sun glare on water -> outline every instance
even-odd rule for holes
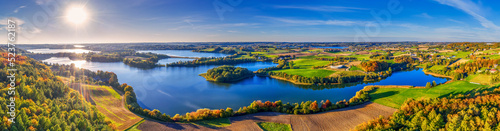
[[[89,13],[85,8],[84,6],[72,6],[67,9],[65,16],[66,20],[71,23],[77,25],[84,24],[87,20],[88,22]]]

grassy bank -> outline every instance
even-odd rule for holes
[[[466,81],[456,81],[447,84],[443,84],[432,88],[379,88],[369,93],[371,100],[376,103],[395,108],[399,108],[406,100],[410,98],[417,99],[421,99],[434,98],[448,96],[452,94],[457,94],[464,93],[478,88],[487,87],[483,85],[473,84]]]
[[[265,131],[292,131],[290,124],[275,123],[271,122],[257,122],[257,123],[262,130]]]

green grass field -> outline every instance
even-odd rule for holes
[[[257,122],[257,123],[262,130],[265,131],[292,131],[291,126],[288,124],[277,123],[269,122]]]
[[[474,89],[485,87],[487,86],[475,84],[470,83],[466,81],[456,81],[454,82],[438,86],[428,89],[420,89],[414,88],[410,89],[404,88],[380,88],[373,91],[369,93],[372,102],[395,108],[399,108],[406,100],[410,98],[417,99],[436,98],[440,97],[449,96],[450,94],[454,94],[465,93]]]
[[[456,52],[448,52],[438,53],[439,55],[448,56],[446,57],[452,56],[456,56],[458,58],[466,58],[466,56],[467,56],[471,53],[473,52],[466,52],[458,51]]]
[[[492,75],[480,74],[475,74],[473,75],[469,75],[466,79],[467,81],[481,84],[485,85],[489,85],[492,84],[491,81]]]
[[[312,59],[300,59],[293,61],[294,65],[294,67],[300,67],[296,69],[288,69],[280,70],[276,70],[276,72],[284,72],[288,74],[298,75],[306,77],[315,77],[313,76],[320,77],[325,77],[335,73],[335,71],[322,69],[312,69],[313,66],[321,66],[326,65],[330,63],[329,61],[324,61]]]
[[[374,52],[381,53],[385,53],[385,51],[379,50],[371,50],[368,52]]]
[[[231,123],[229,119],[230,118],[217,118],[219,119],[206,120],[195,122],[193,123],[195,124],[204,126],[209,127],[225,127],[231,125]]]
[[[359,60],[361,61],[362,60],[371,60],[370,55],[366,54],[364,55],[352,55],[349,57],[355,57]]]
[[[322,69],[286,69],[282,70],[277,70],[280,72],[284,72],[288,74],[300,75],[301,76],[308,77],[312,77],[316,76],[317,77],[326,77],[334,73],[335,73],[335,71]]]
[[[293,60],[294,66],[298,66],[302,69],[312,68],[314,66],[321,66],[326,65],[330,63],[329,61],[325,61],[313,59],[299,59],[294,61]]]
[[[356,66],[352,66],[349,70],[351,71],[355,71],[358,70],[362,71],[364,70]]]
[[[427,69],[433,71],[441,70],[447,66],[444,65],[435,65]]]

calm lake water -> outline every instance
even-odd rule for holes
[[[347,100],[354,96],[355,93],[367,85],[405,85],[424,86],[428,82],[436,81],[438,83],[445,83],[447,79],[425,75],[421,69],[393,73],[391,76],[378,82],[365,84],[361,83],[345,85],[339,85],[345,87],[340,89],[338,85],[332,86],[307,86],[295,85],[288,82],[265,77],[257,77],[257,76],[233,83],[216,83],[207,81],[199,75],[216,66],[182,67],[162,67],[146,70],[130,67],[120,62],[107,63],[78,61],[72,61],[67,58],[56,58],[55,57],[43,61],[45,62],[65,64],[74,63],[78,63],[77,66],[95,71],[98,70],[111,71],[117,74],[120,83],[126,83],[134,87],[140,106],[150,109],[157,109],[172,116],[176,114],[183,114],[201,108],[217,109],[230,107],[236,110],[240,107],[247,106],[254,100],[271,101],[275,101],[280,100],[292,103],[311,100],[311,101],[318,100],[319,101],[328,99],[334,102],[345,99]],[[257,62],[253,63],[239,64],[235,66],[247,68],[254,71],[259,69],[278,65],[270,62]],[[170,58],[160,61],[165,63],[188,59]]]
[[[162,54],[173,56],[194,57],[222,57],[229,56],[229,54],[217,53],[209,53],[193,52],[190,50],[140,50],[136,52],[142,53],[146,53],[149,52],[153,53]]]
[[[83,49],[51,49],[45,48],[47,49],[35,49],[27,50],[28,52],[37,53],[47,54],[52,53],[83,53],[96,52],[100,52],[98,51],[94,51]]]

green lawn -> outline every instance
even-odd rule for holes
[[[447,66],[443,65],[435,65],[431,67],[427,70],[435,71],[440,70],[441,70]]]
[[[364,71],[364,70],[356,66],[353,66],[348,70],[353,71],[359,70]]]
[[[410,89],[402,88],[379,88],[374,91],[370,92],[371,101],[376,103],[395,108],[399,108],[406,100],[410,98],[417,99],[434,98],[448,96],[451,94],[465,93],[474,89],[484,87],[488,87],[483,85],[473,84],[466,81],[456,81],[454,82],[438,86],[428,89],[420,89],[414,88]]]
[[[479,83],[484,85],[488,85],[492,84],[491,81],[492,75],[482,74],[473,74],[475,75],[470,75],[465,79],[470,82]]]
[[[302,56],[297,58],[305,59],[309,59],[322,58],[334,58],[334,57],[326,55],[325,55],[319,54],[321,55],[316,55]]]
[[[398,52],[393,53],[393,56],[398,56],[404,54],[408,54],[408,52],[402,52],[398,51]]]
[[[334,73],[335,73],[335,71],[322,69],[286,69],[282,70],[276,70],[280,72],[286,72],[284,73],[298,75],[306,77],[314,77],[312,76],[321,77],[326,77]]]
[[[314,66],[321,66],[326,65],[330,63],[329,61],[325,61],[313,59],[300,59],[293,61],[294,65],[294,66],[298,66],[302,69],[311,68]]]
[[[468,52],[458,51],[456,52],[448,52],[438,53],[439,55],[448,56],[446,57],[452,56],[456,56],[458,58],[464,58],[470,54],[471,53],[473,52]]]
[[[381,53],[385,53],[385,51],[379,50],[371,50],[368,52],[374,52]]]
[[[231,125],[231,123],[229,119],[230,118],[217,118],[219,119],[206,120],[195,122],[193,123],[200,125],[208,127],[225,127]]]
[[[355,57],[359,60],[361,61],[362,60],[371,60],[371,59],[369,54],[364,54],[366,55],[352,55],[349,57]]]
[[[291,126],[288,124],[277,123],[269,122],[257,122],[257,123],[262,130],[265,131],[292,131]]]

